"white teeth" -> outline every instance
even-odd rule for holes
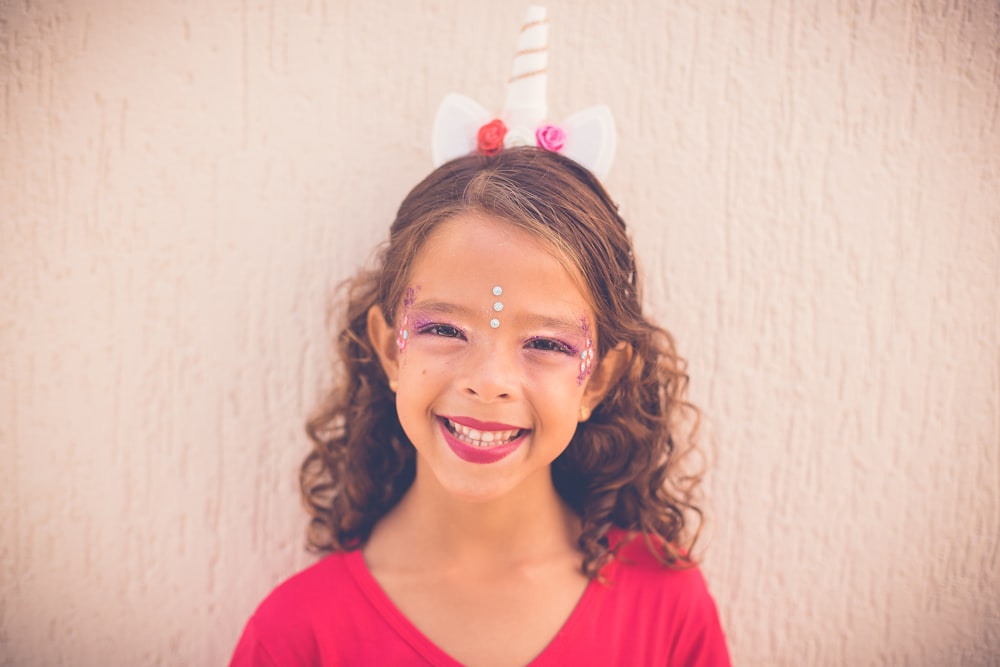
[[[461,425],[446,419],[446,423],[449,428],[459,439],[468,444],[479,447],[485,447],[497,444],[505,444],[515,438],[522,431],[519,429],[500,431],[482,431]]]

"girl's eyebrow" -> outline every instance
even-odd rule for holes
[[[518,322],[519,320],[530,326],[554,330],[566,333],[581,334],[585,332],[579,321],[566,319],[542,314],[530,314],[525,316],[516,318]]]
[[[412,305],[411,310],[429,314],[453,315],[468,316],[474,316],[475,314],[472,310],[460,305],[442,301],[422,301]]]

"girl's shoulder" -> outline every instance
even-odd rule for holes
[[[286,665],[315,664],[317,645],[316,639],[318,630],[326,633],[342,631],[348,634],[355,629],[349,621],[352,609],[357,608],[366,596],[352,571],[362,562],[360,551],[333,553],[287,579],[272,590],[259,605],[246,625],[230,665]]]
[[[613,529],[609,534],[609,543],[616,555],[601,571],[600,579],[613,588],[618,586],[665,593],[676,599],[681,594],[697,597],[709,597],[707,585],[697,565],[692,561],[681,561],[666,567],[654,551],[664,548],[664,544],[656,538],[645,539],[643,535],[619,529]]]
[[[538,665],[577,664],[677,664],[711,667],[729,665],[728,651],[716,606],[700,570],[693,563],[680,567],[667,567],[660,562],[641,536],[617,530],[609,534],[610,547],[617,548],[616,557],[602,569],[599,578],[591,583],[578,608],[562,632],[561,642],[554,642],[548,661]]]
[[[614,561],[626,563],[644,570],[651,569],[655,571],[665,569],[673,571],[696,569],[694,562],[683,557],[673,566],[667,567],[663,565],[663,560],[656,554],[667,551],[667,543],[661,538],[657,536],[645,536],[640,532],[627,530],[615,527],[608,532],[608,545],[616,555]]]
[[[317,605],[329,608],[331,600],[349,595],[353,587],[351,573],[351,561],[360,557],[360,552],[333,552],[292,575],[277,586],[270,593],[260,604],[254,615],[284,615],[293,610],[312,610]]]

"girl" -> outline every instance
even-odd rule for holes
[[[350,282],[345,325],[338,337],[343,380],[307,429],[315,446],[301,467],[301,488],[311,519],[310,545],[331,555],[278,587],[250,618],[233,658],[232,665],[365,665],[507,666],[605,665],[726,665],[730,662],[715,606],[686,549],[697,476],[685,476],[678,464],[692,450],[698,411],[684,399],[687,378],[670,336],[642,315],[638,272],[624,222],[599,181],[578,163],[541,147],[527,146],[455,159],[435,170],[404,199],[374,268]]]

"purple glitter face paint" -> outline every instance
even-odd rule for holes
[[[422,318],[419,313],[414,317],[413,327],[415,331],[419,334],[424,332],[424,330],[431,326],[435,322],[433,320]]]
[[[585,347],[580,353],[579,373],[577,377],[577,381],[578,385],[582,385],[590,376],[593,370],[593,363],[595,352],[592,339],[590,333],[590,328],[587,320],[585,317],[581,319],[581,327],[586,338]]]
[[[402,316],[396,339],[398,349],[401,353],[405,350],[409,337],[409,312],[415,301],[415,289],[411,287],[408,289],[402,305]]]

